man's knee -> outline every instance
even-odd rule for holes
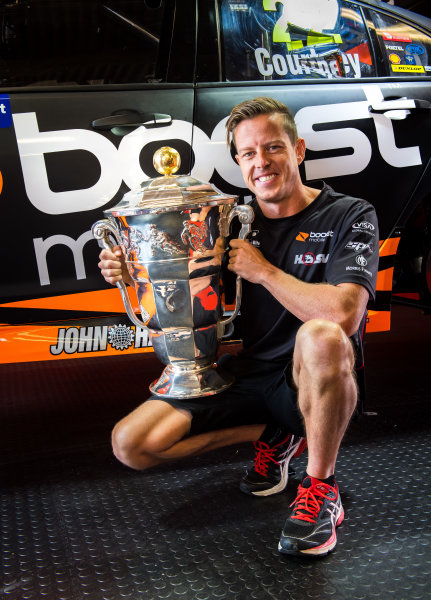
[[[111,435],[113,453],[118,460],[127,466],[137,469],[144,469],[153,466],[156,457],[162,453],[167,448],[169,444],[163,431],[163,428],[159,428],[145,432],[137,432],[133,426],[125,422],[120,421],[114,428]]]
[[[112,434],[112,446],[114,454],[121,463],[136,469],[144,469],[163,461],[165,452],[182,439],[190,431],[191,415],[187,410],[174,408],[164,401],[149,399],[115,425]]]
[[[137,468],[136,464],[137,464],[136,458],[138,454],[142,454],[143,448],[143,439],[138,439],[129,426],[122,422],[120,422],[115,425],[111,435],[111,439],[113,452],[116,458],[125,465],[133,468]]]
[[[354,366],[354,354],[351,342],[339,324],[331,321],[322,319],[313,319],[303,324],[298,331],[296,339],[294,361],[294,368],[298,371],[304,368],[316,373],[320,372],[328,377],[351,373]]]

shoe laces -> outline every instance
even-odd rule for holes
[[[304,487],[299,484],[297,496],[290,506],[294,506],[294,509],[290,518],[305,521],[315,524],[324,500],[334,500],[333,493],[331,493],[332,487],[322,482],[318,481],[317,483],[312,483],[311,487]]]
[[[253,442],[256,452],[255,459],[254,463],[256,472],[264,476],[268,476],[267,475],[268,468],[271,462],[278,465],[279,463],[274,457],[277,451],[277,446],[271,447],[266,443],[259,441]]]

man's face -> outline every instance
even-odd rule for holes
[[[298,166],[303,160],[305,149],[304,141],[299,138],[294,146],[283,127],[283,118],[281,114],[276,113],[269,115],[262,115],[241,121],[235,130],[234,138],[237,151],[237,158],[246,185],[259,201],[265,203],[274,203],[287,202],[300,189],[301,181]]]

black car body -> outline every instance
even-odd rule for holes
[[[153,153],[162,145],[169,145],[181,152],[181,172],[212,183],[221,190],[248,199],[238,167],[226,148],[224,123],[233,106],[244,99],[269,95],[290,105],[308,149],[301,173],[306,183],[322,178],[338,191],[367,199],[376,206],[380,227],[380,241],[370,232],[370,243],[381,244],[377,299],[369,311],[368,332],[389,330],[394,266],[397,257],[396,284],[420,296],[422,304],[429,301],[429,243],[431,172],[431,20],[377,1],[317,0],[105,0],[19,0],[13,3],[0,2],[1,33],[0,148],[2,235],[6,256],[0,297],[0,363],[150,351],[147,335],[128,323],[118,290],[108,289],[97,267],[99,247],[91,235],[91,225],[102,217],[102,211],[115,205],[126,191],[157,175],[152,164]]]

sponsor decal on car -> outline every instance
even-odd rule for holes
[[[425,71],[424,67],[420,65],[396,65],[392,64],[391,67],[393,72],[405,72],[420,73],[424,73]]]
[[[385,45],[386,49],[388,50],[395,51],[399,51],[403,52],[404,50],[405,49],[401,46],[397,45]]]
[[[383,32],[382,34],[383,40],[387,41],[398,42],[411,42],[412,40],[410,36],[406,35],[389,33],[390,32]]]
[[[400,56],[394,53],[390,53],[392,54],[389,54],[389,60],[394,64],[398,64],[402,61],[401,60]]]
[[[162,130],[152,129],[142,131],[139,136],[132,134],[125,135],[117,146],[101,133],[85,129],[57,129],[47,132],[40,126],[35,112],[13,114],[14,128],[25,187],[29,203],[40,213],[54,217],[85,211],[99,210],[113,199],[123,183],[133,189],[151,176],[144,172],[139,157],[144,147],[156,141],[178,139],[189,143],[193,132],[196,159],[190,175],[204,181],[210,181],[215,173],[228,184],[245,189],[240,170],[224,146],[226,117],[221,118],[212,131],[207,133],[198,126],[186,121],[175,120]],[[299,135],[305,138],[310,152],[328,150],[324,158],[308,158],[304,161],[305,181],[356,174],[366,169],[376,153],[386,163],[397,170],[422,164],[419,145],[397,147],[393,121],[375,118],[369,110],[370,103],[385,101],[379,85],[368,84],[361,86],[364,99],[307,106],[299,109],[295,114]],[[34,248],[33,260],[40,285],[40,297],[44,292],[44,288],[52,283],[49,258],[60,250],[70,255],[67,277],[78,280],[87,279],[84,252],[87,244],[96,244],[90,231],[75,231],[67,235],[60,229],[55,231],[55,217],[48,233],[40,229],[30,243]],[[49,172],[44,155],[84,149],[98,162],[100,170],[97,182],[91,188],[81,185],[78,177],[75,188],[57,191],[49,186]],[[357,120],[373,120],[373,139],[354,125]],[[63,309],[64,296],[56,298],[47,295],[48,309]],[[375,237],[374,226],[356,223],[351,231],[363,230],[371,237]],[[310,243],[310,232],[298,232],[298,242],[307,235]],[[303,264],[309,265],[319,261],[307,256]],[[334,124],[330,130],[319,128],[320,124]],[[57,338],[56,333],[48,342],[55,347]],[[28,351],[29,360],[36,360],[36,354]],[[76,311],[76,298],[68,309]],[[347,131],[349,143],[348,153],[346,149]],[[314,241],[325,239],[313,236]],[[57,358],[66,357],[62,352]],[[107,311],[106,307],[97,310]],[[87,310],[87,304],[81,309]]]
[[[115,350],[123,351],[132,347],[136,349],[151,346],[147,329],[121,324],[113,324],[115,325],[69,327],[59,328],[57,338],[56,344],[50,345],[50,353],[56,356],[63,353],[68,354],[100,352],[108,350],[108,344]]]
[[[0,128],[9,128],[12,124],[12,115],[9,96],[4,94],[0,94]]]
[[[425,51],[424,47],[418,44],[408,44],[406,47],[406,51],[411,54],[413,54],[422,55]]]
[[[260,74],[265,77],[273,76],[275,74],[284,77],[302,75],[311,75],[315,73],[321,76],[329,79],[340,78],[340,68],[336,59],[330,60],[321,56],[312,47],[308,53],[300,54],[272,54],[265,48],[260,47],[255,49],[254,55],[257,67]],[[347,77],[352,71],[355,79],[361,78],[361,67],[359,53],[341,53],[344,71]]]

